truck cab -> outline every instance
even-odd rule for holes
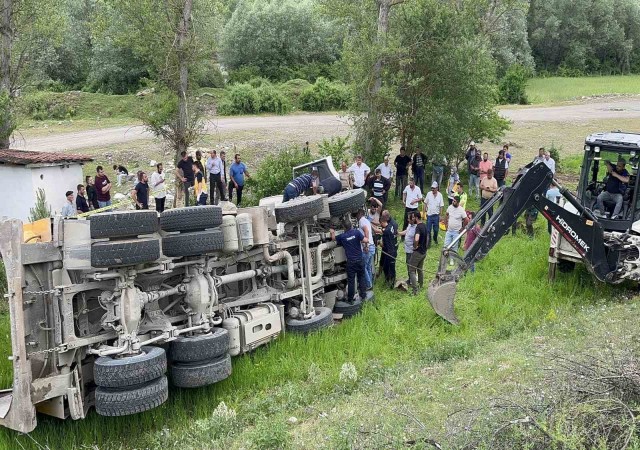
[[[639,178],[638,173],[640,158],[640,134],[616,131],[590,134],[585,140],[584,151],[576,197],[585,208],[595,212],[604,230],[610,232],[624,232],[632,228],[633,223],[640,220],[640,197],[638,187]],[[549,255],[549,280],[555,279],[556,271],[567,272],[573,269],[576,263],[583,260],[576,251],[560,234],[557,230],[553,228],[551,236]],[[615,166],[619,159],[624,159],[626,163],[625,167],[629,175],[629,183],[625,184],[622,193],[622,206],[619,216],[614,216],[615,203],[604,201],[604,210],[599,210],[597,206],[597,198],[604,191],[609,176],[608,171],[609,164]],[[572,212],[577,212],[574,206],[566,202],[563,207]]]

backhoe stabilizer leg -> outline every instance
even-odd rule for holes
[[[457,283],[454,281],[441,282],[440,279],[436,278],[430,284],[427,291],[427,297],[436,314],[453,325],[459,324],[459,321],[455,313],[454,307],[454,303],[457,287]]]

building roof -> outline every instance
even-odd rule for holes
[[[88,162],[93,160],[93,158],[84,155],[74,154],[42,152],[9,149],[0,150],[0,164],[22,165],[45,164],[55,164],[78,163]]]

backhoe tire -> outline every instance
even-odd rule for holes
[[[97,268],[103,268],[134,265],[148,263],[158,260],[161,255],[159,238],[147,238],[145,239],[134,239],[103,242],[98,242],[91,245],[91,266]]]
[[[222,224],[222,210],[221,206],[207,205],[205,206],[198,206],[177,208],[166,210],[160,215],[160,228],[164,231],[170,232],[181,231],[196,231],[214,228]]]
[[[108,212],[95,214],[89,218],[90,224],[90,234],[92,239],[134,237],[141,235],[150,234],[157,232],[159,227],[158,215],[156,211],[140,211]]]
[[[228,354],[216,358],[207,360],[188,363],[172,363],[170,367],[170,372],[173,386],[183,388],[195,388],[213,384],[221,381],[229,377],[232,372],[231,356]]]
[[[168,398],[168,382],[167,377],[163,375],[159,378],[140,385],[130,386],[126,388],[110,388],[98,386],[95,392],[95,403],[96,411],[99,415],[106,416],[125,416],[143,412],[154,408],[164,403]]]
[[[122,388],[128,386],[133,386],[154,380],[164,375],[167,369],[167,360],[165,351],[162,347],[147,346],[143,346],[140,354],[121,358],[110,356],[99,357],[94,364],[94,381],[96,385],[109,388]]]
[[[304,333],[304,334],[316,331],[329,326],[333,323],[333,317],[331,309],[324,307],[317,307],[315,310],[315,316],[306,320],[302,320],[290,318],[286,318],[286,327],[288,331],[299,333]]]
[[[172,363],[188,363],[217,358],[227,353],[229,349],[230,344],[228,331],[223,328],[213,328],[212,332],[204,335],[186,336],[180,336],[170,343],[170,356]]]
[[[330,214],[333,217],[340,217],[347,213],[354,212],[364,207],[366,196],[364,189],[357,189],[341,192],[333,196],[328,199]]]
[[[275,215],[277,223],[289,223],[302,221],[312,217],[321,213],[323,209],[323,200],[321,195],[314,195],[312,196],[301,196],[275,206]]]
[[[182,233],[174,235],[167,235],[162,238],[162,250],[164,255],[168,257],[178,257],[202,255],[206,253],[210,253],[222,250],[224,246],[224,237],[221,229],[208,230],[193,232]]]
[[[359,300],[355,300],[353,304],[343,301],[337,301],[334,306],[333,313],[338,314],[342,314],[344,318],[348,318],[357,315],[361,310],[363,306],[362,300],[357,299]]]

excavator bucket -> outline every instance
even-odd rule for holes
[[[435,279],[430,284],[427,291],[427,296],[430,303],[435,312],[441,317],[452,324],[457,325],[459,321],[455,314],[454,307],[454,301],[457,288],[457,285],[455,281],[449,281],[441,283],[439,279]]]

